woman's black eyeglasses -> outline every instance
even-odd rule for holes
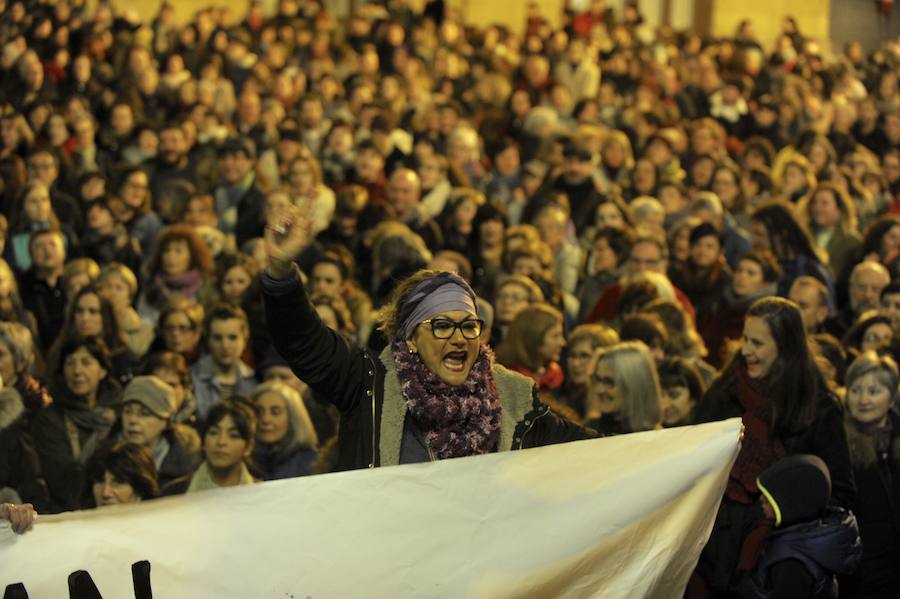
[[[446,318],[436,318],[423,321],[421,324],[429,324],[434,337],[438,339],[450,339],[458,328],[465,339],[472,340],[479,338],[481,336],[484,326],[484,321],[480,319],[469,319],[459,322],[454,321]]]

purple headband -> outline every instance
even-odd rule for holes
[[[402,318],[398,333],[404,340],[411,338],[416,327],[424,321],[444,312],[455,311],[463,311],[475,316],[477,315],[474,292],[468,284],[458,276],[447,273],[443,273],[435,277],[419,283],[408,296],[400,313]]]

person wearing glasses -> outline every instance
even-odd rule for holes
[[[475,293],[463,279],[453,273],[421,270],[399,283],[391,299],[379,312],[379,325],[389,343],[379,356],[353,346],[324,326],[306,297],[294,259],[311,239],[308,218],[301,209],[290,208],[270,218],[265,239],[270,263],[262,279],[267,317],[275,346],[297,375],[319,395],[334,404],[341,413],[335,469],[342,470],[413,463],[517,449],[587,438],[593,433],[557,417],[536,398],[535,382],[495,364],[482,321],[477,317]]]

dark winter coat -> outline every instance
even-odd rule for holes
[[[671,273],[670,280],[675,287],[680,289],[687,295],[695,309],[697,320],[700,321],[711,316],[716,309],[721,305],[727,292],[732,286],[732,271],[723,258],[722,263],[710,268],[700,269],[690,263],[686,263],[680,268]]]
[[[773,531],[768,537],[757,567],[749,578],[744,595],[749,599],[764,599],[786,597],[794,599],[832,599],[838,596],[837,575],[849,574],[857,568],[863,551],[856,519],[851,512],[838,508],[830,508],[824,517],[814,522],[806,522]]]
[[[861,432],[848,420],[845,426],[857,491],[856,499],[852,507],[858,520],[863,544],[863,559],[860,569],[854,577],[842,582],[842,590],[847,589],[847,596],[871,599],[900,597],[900,419],[895,414],[893,436],[889,452],[878,455],[873,438]]]
[[[73,407],[79,403],[79,399],[74,398],[65,386],[57,381],[51,388],[55,403],[37,414],[32,423],[31,431],[54,506],[54,510],[66,511],[83,507],[83,495],[85,487],[86,461],[83,455],[80,460],[76,455],[73,446],[77,445],[79,452],[95,433],[74,424],[66,414],[67,406]],[[121,411],[122,388],[112,377],[108,377],[101,382],[97,397],[97,406],[110,407],[118,415]],[[78,438],[70,437],[68,421],[72,422]]]
[[[277,480],[305,476],[312,474],[319,454],[314,448],[297,446],[285,447],[282,443],[275,446],[257,443],[254,448],[252,456],[252,461],[255,468],[254,474],[258,474],[257,478],[264,480]]]
[[[266,275],[262,278],[267,318],[276,348],[300,379],[306,382],[321,398],[334,404],[341,413],[336,471],[401,464],[401,447],[409,420],[394,362],[388,347],[378,357],[365,349],[352,347],[344,338],[329,329],[322,323],[308,299],[297,274],[280,282]],[[592,433],[557,417],[536,398],[533,382],[496,364],[493,370],[502,405],[499,450],[513,450],[588,438]]]
[[[844,430],[842,409],[836,400],[824,393],[818,400],[815,417],[812,423],[804,430],[792,436],[781,438],[787,456],[797,454],[812,454],[821,458],[828,466],[832,482],[832,501],[841,507],[850,508],[854,500],[855,490],[846,434]],[[736,377],[729,374],[728,369],[713,384],[698,404],[694,414],[696,423],[709,422],[744,416],[744,409],[739,400]]]
[[[199,436],[194,429],[186,425],[175,424],[169,427],[164,433],[164,437],[169,444],[169,450],[158,469],[158,482],[160,489],[177,479],[192,475],[203,460]]]
[[[39,460],[31,439],[23,425],[25,407],[19,395],[14,389],[6,388],[0,391],[0,489],[9,488],[16,492],[23,502],[32,503],[40,512],[48,507],[49,497],[46,485],[41,475]]]

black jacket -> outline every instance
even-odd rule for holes
[[[306,382],[321,398],[334,404],[341,413],[336,471],[400,464],[400,447],[403,439],[406,408],[389,348],[377,356],[364,349],[353,347],[342,337],[329,329],[322,323],[308,299],[297,274],[279,282],[264,274],[262,278],[267,318],[276,348],[300,379]],[[593,433],[555,416],[535,395],[533,381],[495,365],[495,376],[502,403],[500,450],[513,450],[589,438]]]
[[[74,439],[69,438],[66,410],[63,406],[74,406],[80,401],[71,395],[63,382],[57,380],[52,387],[55,403],[39,412],[32,422],[31,431],[50,493],[50,499],[53,505],[52,511],[64,511],[83,508],[86,478],[86,460],[76,457],[72,446]],[[96,405],[112,408],[118,416],[121,410],[122,387],[114,380],[109,376],[100,383]],[[94,433],[76,425],[78,447],[84,446]]]
[[[277,480],[305,476],[314,474],[318,453],[314,448],[297,446],[285,447],[283,443],[274,446],[257,442],[253,449],[252,460],[255,470],[254,474],[258,474],[257,478],[264,480]]]
[[[158,484],[161,489],[173,481],[183,477],[190,478],[202,461],[201,443],[197,431],[186,425],[174,424],[165,431],[164,435],[169,444],[169,450],[158,469]]]
[[[821,458],[829,468],[832,481],[832,499],[835,504],[848,509],[852,506],[855,495],[855,488],[846,435],[844,431],[842,409],[834,399],[824,394],[818,401],[815,419],[809,427],[798,434],[782,439],[787,455],[802,454],[812,454]],[[737,383],[729,376],[727,368],[720,379],[715,381],[697,406],[695,413],[695,423],[710,422],[743,416],[744,410],[738,398]]]
[[[813,522],[804,522],[770,532],[764,549],[759,561],[744,590],[744,596],[748,599],[835,599],[838,595],[836,575],[852,573],[857,567],[862,555],[862,549],[857,522],[852,512],[838,508],[829,508],[823,517]]]
[[[848,592],[847,596],[870,599],[900,597],[900,515],[900,418],[893,415],[894,427],[889,452],[879,454],[871,437],[861,432],[849,421],[845,423],[854,475],[858,492],[852,508],[857,518],[863,543],[863,560],[860,568],[854,577],[841,581],[841,590]]]
[[[40,338],[36,340],[42,349],[48,349],[64,324],[66,299],[62,287],[62,278],[60,277],[54,287],[50,287],[46,281],[36,276],[32,268],[22,274],[20,280],[20,293],[23,304],[33,313],[37,321]]]
[[[39,512],[48,509],[49,497],[46,485],[41,475],[39,460],[31,439],[23,425],[25,414],[25,408],[19,394],[13,389],[8,387],[0,391],[0,489],[9,488],[15,491],[24,502],[33,504]]]

